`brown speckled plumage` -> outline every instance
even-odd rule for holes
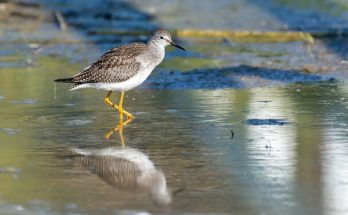
[[[140,66],[140,63],[136,61],[136,57],[144,52],[147,48],[146,44],[138,43],[132,43],[130,44],[121,46],[114,48],[107,52],[103,55],[95,62],[78,73],[71,78],[65,80],[65,82],[74,83],[76,85],[86,83],[115,83],[125,81],[134,76],[137,72]]]

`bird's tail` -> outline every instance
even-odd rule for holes
[[[61,78],[63,79],[59,79],[53,80],[56,82],[72,83],[74,83],[73,78]]]

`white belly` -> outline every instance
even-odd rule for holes
[[[85,88],[94,88],[103,90],[114,91],[127,91],[138,86],[144,82],[152,72],[153,68],[149,68],[138,72],[138,74],[137,74],[131,78],[123,82],[115,83],[87,83],[79,85],[71,89],[72,90],[80,89]]]

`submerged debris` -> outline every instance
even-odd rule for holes
[[[55,14],[54,15],[57,23],[61,31],[63,31],[67,30],[68,25],[67,24],[62,14],[58,11],[57,11],[53,13]]]
[[[281,125],[279,126],[290,124],[289,122],[284,119],[248,119],[244,121],[245,124],[252,125]]]

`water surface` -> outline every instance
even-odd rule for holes
[[[124,147],[117,131],[108,140],[103,137],[118,125],[118,117],[114,110],[104,104],[103,98],[107,92],[93,90],[69,91],[69,85],[54,85],[53,79],[71,76],[111,47],[133,41],[147,41],[147,35],[92,35],[93,30],[153,30],[164,26],[171,29],[190,28],[276,31],[285,30],[321,31],[345,29],[347,21],[346,3],[338,0],[302,1],[273,0],[268,2],[255,0],[241,1],[203,1],[198,5],[193,1],[138,1],[126,2],[109,0],[105,5],[92,0],[83,5],[78,1],[51,1],[42,1],[27,8],[15,8],[15,13],[0,16],[0,118],[0,214],[245,214],[348,214],[348,133],[348,93],[346,66],[346,38],[334,36],[318,40],[310,47],[302,42],[276,43],[264,43],[257,41],[246,43],[224,40],[176,38],[189,52],[169,49],[165,61],[142,87],[128,92],[125,101],[125,108],[136,116],[135,120],[123,127]],[[63,33],[49,14],[59,10],[67,20],[68,30]],[[144,170],[148,170],[145,178],[134,181],[134,177]],[[206,16],[212,11],[220,11],[213,16]],[[112,96],[116,102],[118,94]]]
[[[0,93],[2,97],[1,101],[0,160],[0,211],[12,214],[28,214],[32,212],[38,214],[82,213],[97,214],[131,211],[146,211],[152,213],[182,214],[186,213],[213,214],[233,213],[240,214],[260,213],[271,214],[346,214],[348,161],[347,146],[347,95],[347,86],[344,82],[332,83],[295,84],[288,86],[268,88],[206,90],[172,90],[138,89],[127,93],[125,107],[137,117],[123,128],[126,147],[138,151],[152,162],[155,167],[164,174],[168,191],[172,197],[169,204],[159,204],[147,193],[138,194],[128,190],[123,190],[111,185],[88,166],[81,164],[71,153],[71,149],[100,149],[121,146],[118,133],[113,134],[109,141],[104,138],[105,133],[118,124],[117,114],[102,102],[105,92],[89,90],[70,92],[67,86],[58,85],[56,95],[51,76],[59,75],[60,71],[38,69],[31,71],[15,71],[17,83],[10,86],[7,82],[14,73],[1,69]],[[285,124],[251,123],[247,120],[283,120]],[[21,88],[15,86],[20,83]]]

